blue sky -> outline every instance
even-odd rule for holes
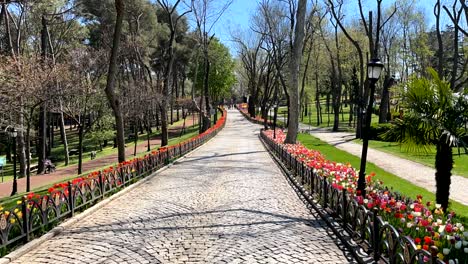
[[[256,10],[257,5],[259,1],[257,0],[233,0],[233,2],[220,19],[215,26],[213,31],[215,34],[225,45],[229,47],[233,56],[236,56],[235,51],[235,45],[231,40],[231,32],[241,31],[245,31],[249,29],[249,22],[251,16]],[[434,24],[434,20],[432,12],[433,5],[435,0],[416,0],[418,6],[419,6],[424,10],[429,21],[427,22],[431,28]],[[345,0],[347,10],[350,10],[348,14],[349,18],[358,12],[357,0]],[[367,14],[369,9],[375,9],[375,0],[363,0],[364,9]],[[383,2],[384,6],[394,3],[396,0],[385,0]],[[450,4],[451,0],[442,0],[443,3]]]

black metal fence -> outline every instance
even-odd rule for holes
[[[261,137],[271,151],[287,170],[289,175],[298,189],[310,203],[318,202],[322,210],[332,217],[336,223],[349,234],[367,256],[376,262],[383,263],[433,263],[440,264],[445,263],[437,257],[438,249],[434,246],[430,248],[430,252],[426,250],[418,248],[410,237],[402,235],[397,229],[383,220],[378,214],[378,209],[370,210],[353,199],[346,189],[341,190],[332,187],[332,184],[324,177],[317,175],[309,166],[298,160],[280,145],[276,143],[270,138],[262,132]]]
[[[223,111],[223,116],[218,120],[217,124],[206,132],[176,145],[162,148],[143,157],[124,162],[115,167],[110,167],[101,171],[94,172],[85,177],[77,178],[67,182],[53,185],[47,194],[30,194],[25,196],[14,205],[0,213],[0,246],[1,254],[5,255],[11,248],[29,241],[32,237],[37,236],[51,229],[63,220],[72,216],[77,212],[82,211],[108,196],[169,164],[172,160],[182,156],[200,146],[216,135],[225,126],[226,111]]]

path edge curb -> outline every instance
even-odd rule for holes
[[[223,130],[221,129],[218,133],[203,144],[194,149],[183,156],[175,160],[169,164],[159,169],[148,176],[131,185],[99,202],[90,208],[61,223],[43,235],[23,245],[6,255],[0,258],[0,264],[4,264],[9,263],[19,258],[48,240],[60,234],[67,228],[96,212],[97,211],[114,200],[119,198],[124,195],[152,179],[164,171],[170,168],[189,156],[199,149],[203,147],[215,138]]]

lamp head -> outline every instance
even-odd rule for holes
[[[9,133],[10,137],[15,138],[17,137],[17,130],[13,128]]]
[[[382,71],[384,67],[383,63],[381,63],[379,59],[372,59],[368,64],[368,77],[370,80],[377,81],[380,77]]]

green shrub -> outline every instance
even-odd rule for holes
[[[381,124],[372,124],[370,128],[369,135],[369,139],[372,140],[376,140],[383,141],[385,140],[381,137],[383,133],[387,132],[392,126],[392,124],[390,123],[383,123]]]

